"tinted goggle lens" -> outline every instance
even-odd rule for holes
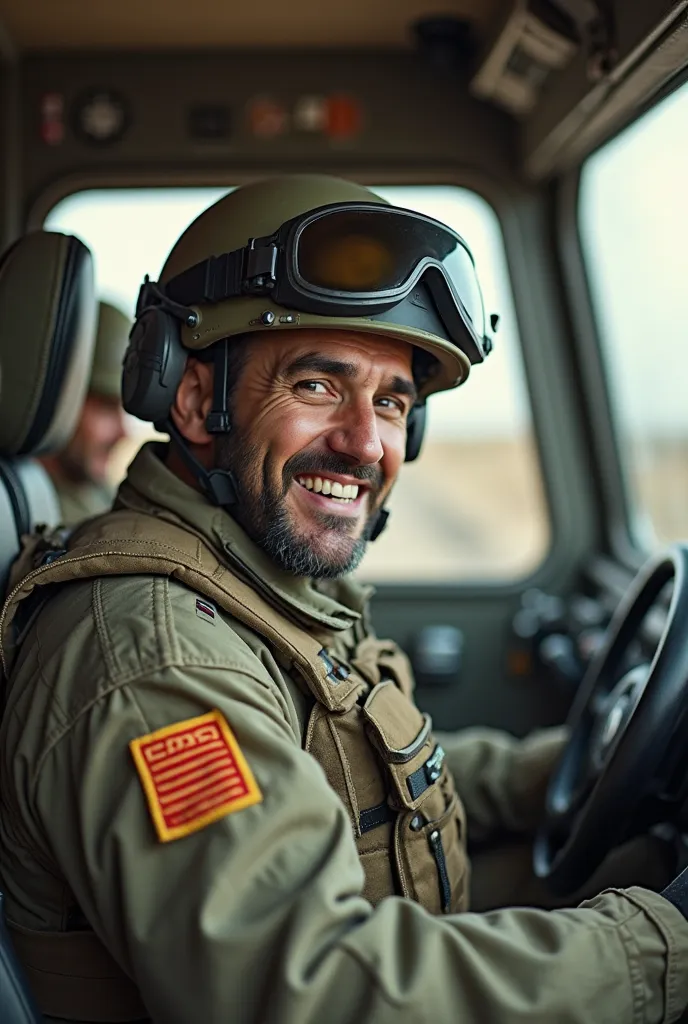
[[[312,220],[299,233],[295,254],[296,271],[302,282],[320,291],[339,297],[377,295],[402,288],[412,281],[422,261],[435,260],[443,267],[476,334],[481,338],[485,329],[482,297],[471,256],[461,241],[440,224],[392,211],[336,211]]]

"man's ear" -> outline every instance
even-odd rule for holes
[[[170,412],[173,423],[185,439],[192,444],[201,445],[211,444],[213,439],[206,429],[206,419],[212,405],[213,391],[213,367],[211,363],[206,363],[192,357],[188,359],[185,371],[176,393],[175,399]]]

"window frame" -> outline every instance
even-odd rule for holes
[[[376,582],[376,593],[381,600],[450,601],[455,598],[515,597],[530,587],[547,587],[551,580],[573,579],[583,557],[589,554],[598,528],[591,500],[584,494],[587,477],[583,428],[577,404],[565,382],[570,369],[565,350],[567,331],[558,303],[560,298],[559,283],[552,259],[552,239],[543,213],[549,199],[541,186],[497,179],[476,169],[462,166],[400,170],[377,165],[323,166],[319,171],[347,176],[366,184],[416,186],[454,186],[472,190],[487,202],[495,212],[501,232],[519,336],[525,386],[546,512],[549,519],[549,543],[539,564],[529,574],[511,579],[467,578],[455,581]],[[265,175],[267,169],[243,167],[224,171],[131,169],[66,174],[54,180],[34,198],[27,211],[27,229],[40,229],[50,209],[74,192],[111,188],[219,187],[242,184]],[[535,252],[537,272],[530,276],[522,256],[524,249]],[[313,168],[295,166],[287,170],[305,171]]]
[[[636,124],[688,81],[688,66],[640,107],[633,118],[620,125],[578,165],[561,177],[556,194],[556,238],[568,310],[573,329],[572,338],[582,383],[591,448],[594,452],[601,505],[601,517],[609,554],[635,574],[653,552],[642,544],[633,524],[636,508],[626,463],[622,456],[618,421],[611,390],[609,361],[605,358],[600,325],[596,313],[582,238],[581,207],[582,182],[585,164],[626,130]]]

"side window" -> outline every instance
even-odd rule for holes
[[[632,518],[630,526],[635,542],[646,548],[688,537],[688,409],[684,375],[688,374],[688,292],[686,288],[688,217],[685,186],[688,179],[688,147],[685,143],[685,128],[688,115],[688,85],[684,85],[588,160],[583,171],[580,196],[579,220],[593,303],[595,309]]]
[[[393,203],[422,211],[452,226],[465,237],[475,257],[488,311],[501,314],[494,354],[473,372],[465,387],[430,398],[426,439],[420,459],[403,468],[390,503],[392,518],[387,532],[370,548],[358,575],[376,582],[405,583],[514,580],[533,571],[546,554],[550,537],[549,522],[532,426],[502,237],[496,213],[483,198],[466,189],[452,186],[384,186],[375,190]],[[46,228],[71,232],[81,237],[95,254],[99,292],[133,315],[138,287],[145,274],[156,277],[168,252],[185,225],[227,189],[186,189],[93,190],[70,196],[55,207],[45,221]],[[118,478],[149,428],[132,422],[133,437],[113,465],[113,474]]]

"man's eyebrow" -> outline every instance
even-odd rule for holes
[[[356,377],[358,369],[355,363],[331,358],[319,353],[308,353],[295,359],[287,368],[287,374],[291,374],[306,370],[321,373],[336,375],[351,379]],[[408,396],[415,402],[418,396],[417,388],[410,379],[396,375],[381,385],[381,389],[390,391],[395,394]]]
[[[357,368],[355,363],[329,358],[319,353],[307,353],[293,361],[287,368],[286,373],[290,374],[306,370],[352,378],[357,375]]]
[[[414,404],[417,401],[418,393],[416,386],[411,380],[396,375],[387,383],[382,385],[383,390],[388,390],[399,395],[405,395],[411,398]]]

